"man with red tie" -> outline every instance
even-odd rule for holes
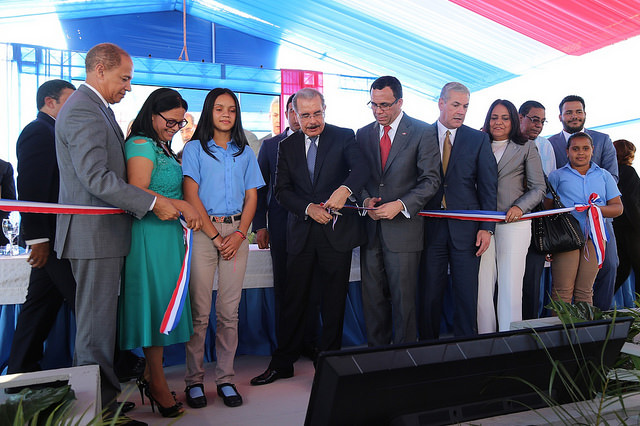
[[[435,129],[428,124],[410,117],[402,111],[403,98],[401,82],[396,78],[391,76],[383,76],[373,82],[370,92],[370,105],[375,121],[357,131],[356,137],[372,175],[361,194],[365,207],[376,207],[368,211],[365,219],[368,242],[362,246],[361,261],[363,304],[369,346],[415,342],[417,338],[416,307],[416,292],[418,268],[423,245],[424,220],[417,214],[436,192],[440,184],[440,158]]]

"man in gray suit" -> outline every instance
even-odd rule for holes
[[[371,99],[369,103],[375,118],[374,122],[358,130],[356,137],[371,172],[371,176],[362,192],[365,207],[377,207],[367,212],[366,223],[368,243],[362,247],[361,258],[363,305],[369,346],[375,346],[396,343],[415,342],[417,338],[416,301],[417,276],[420,257],[423,247],[424,220],[417,214],[436,192],[440,185],[440,158],[435,129],[424,122],[411,118],[402,111],[403,97],[401,84],[396,77],[384,76],[374,81],[370,91]]]
[[[127,183],[123,134],[109,105],[120,102],[130,88],[134,64],[128,54],[116,45],[105,43],[93,47],[85,56],[86,80],[68,100],[59,113],[55,127],[57,160],[60,172],[59,203],[66,204],[118,207],[130,213],[110,215],[58,215],[55,243],[55,250],[59,257],[69,259],[76,282],[76,318],[77,326],[74,361],[75,365],[99,364],[101,373],[101,399],[103,407],[113,411],[117,393],[121,390],[113,368],[113,361],[116,331],[117,303],[121,268],[130,246],[131,215],[139,219],[151,210],[162,220],[176,219],[180,215],[167,198],[153,195]]]
[[[585,101],[581,96],[569,95],[562,100],[559,106],[560,113],[559,118],[563,126],[563,131],[549,138],[555,152],[557,168],[561,168],[568,162],[567,153],[567,140],[571,134],[583,131],[590,135],[593,141],[593,153],[592,160],[596,165],[609,171],[616,181],[618,181],[618,166],[616,152],[611,139],[607,134],[584,128],[586,117]],[[609,239],[607,243],[605,259],[595,281],[593,289],[593,304],[601,309],[606,310],[611,308],[614,292],[617,267],[619,262],[617,253],[616,242],[611,219],[607,218],[605,222]]]

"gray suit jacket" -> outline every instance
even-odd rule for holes
[[[440,156],[437,136],[434,127],[404,114],[394,138],[384,171],[381,169],[380,146],[380,128],[378,123],[374,122],[358,130],[356,137],[371,174],[361,194],[362,200],[368,197],[382,197],[379,205],[400,199],[408,210],[411,218],[407,218],[400,212],[393,220],[380,220],[381,237],[387,247],[393,252],[414,252],[423,250],[423,235],[424,219],[417,214],[437,191],[441,183],[440,172]],[[375,235],[377,223],[366,215],[367,235]]]
[[[509,141],[503,154],[498,164],[497,210],[506,212],[509,208],[515,205],[525,213],[529,212],[540,203],[546,193],[546,185],[540,157],[534,141],[527,141],[523,146]]]
[[[58,115],[55,126],[57,159],[60,172],[60,182],[59,203],[66,204],[118,207],[127,211],[141,219],[148,211],[155,196],[127,183],[123,133],[100,98],[88,86],[82,85],[69,98]],[[131,216],[127,214],[105,215],[70,215],[62,214],[57,217],[55,249],[60,258],[93,259],[126,256],[130,248]]]

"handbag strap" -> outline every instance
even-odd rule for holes
[[[561,201],[558,195],[553,187],[550,183],[546,175],[545,176],[545,181],[549,192],[551,192],[554,202],[556,208],[563,208],[565,207]]]

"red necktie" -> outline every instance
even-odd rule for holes
[[[382,170],[384,170],[389,154],[391,147],[391,141],[388,133],[392,127],[388,126],[384,126],[384,133],[380,141],[380,145],[381,161]]]

